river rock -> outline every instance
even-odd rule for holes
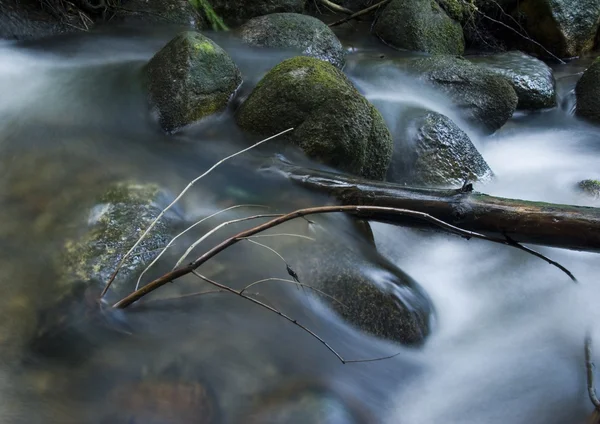
[[[215,12],[229,25],[237,26],[252,18],[275,13],[302,13],[306,4],[306,0],[209,0]]]
[[[596,200],[600,198],[600,180],[588,179],[580,181],[577,185],[577,188],[579,192],[591,198]]]
[[[204,20],[200,13],[194,7],[189,0],[127,0],[122,2],[122,7],[119,7],[114,10],[114,16],[111,21],[139,22],[147,24],[155,24],[153,23],[179,25],[183,27],[195,28],[200,29],[205,25]]]
[[[540,60],[524,53],[517,51],[509,52],[483,56],[473,57],[469,59],[472,62],[507,78],[512,84],[518,97],[517,109],[532,110],[556,107],[556,92],[555,81],[552,69]]]
[[[341,43],[331,29],[324,23],[318,19],[310,16],[293,13],[277,13],[252,19],[246,23],[238,30],[242,39],[246,44],[264,47],[287,48],[298,50],[305,55],[328,61],[339,68],[343,68],[345,52]]]
[[[149,62],[145,69],[148,85],[150,101],[158,113],[160,124],[165,131],[172,131],[178,128],[225,109],[230,99],[242,80],[240,71],[227,53],[210,39],[197,32],[190,31],[181,33],[160,50]]]
[[[461,25],[450,18],[434,0],[392,0],[386,7],[375,24],[374,31],[383,41],[395,47],[408,50],[426,52],[434,54],[450,54],[461,55],[464,51],[464,39]]]
[[[69,285],[73,281],[91,281],[101,285],[108,280],[125,254],[134,244],[168,203],[167,195],[156,186],[151,184],[115,183],[100,197],[97,203],[90,211],[85,232],[77,239],[68,240],[65,245],[62,260],[64,264],[61,281]],[[125,263],[116,277],[109,293],[122,294],[133,289],[138,276],[166,245],[176,233],[174,229],[179,217],[170,210],[155,226]]]
[[[491,179],[493,174],[488,165],[472,143],[468,136],[451,120],[447,117],[438,113],[425,110],[417,109],[406,115],[400,127],[402,132],[395,135],[394,155],[387,176],[388,181],[399,183],[406,183],[421,186],[461,186],[465,180],[474,181],[485,181]]]
[[[276,66],[263,78],[238,111],[236,118],[241,129],[263,136],[270,136],[293,126],[294,131],[285,139],[299,147],[310,157],[341,170],[368,178],[381,180],[385,177],[392,153],[392,143],[391,136],[380,114],[356,89],[345,75],[330,63],[314,58],[301,56],[287,60]]]
[[[34,0],[0,0],[0,39],[36,39],[67,32],[71,32],[75,29],[66,24],[76,24],[75,18],[71,21],[69,17],[65,16],[66,22],[62,22],[49,12],[43,9],[38,1]]]
[[[530,37],[535,40],[555,55],[564,58],[574,57],[593,49],[597,32],[600,25],[600,0],[522,0],[517,2],[512,14]],[[549,56],[547,52],[535,44],[521,39],[521,43],[524,49],[545,56]]]
[[[518,102],[518,97],[509,80],[505,77],[471,63],[466,59],[441,55],[415,60],[408,64],[409,71],[415,74],[423,81],[437,88],[447,95],[459,109],[464,119],[488,133],[492,133],[498,129],[511,117],[515,110]]]
[[[577,83],[575,91],[576,93],[576,115],[596,124],[600,124],[600,58],[597,58],[592,64],[584,73]]]

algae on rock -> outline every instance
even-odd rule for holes
[[[299,147],[310,157],[341,170],[368,178],[381,180],[385,177],[392,153],[391,136],[380,114],[356,89],[343,73],[328,62],[308,57],[296,57],[285,61],[275,67],[263,78],[240,108],[236,117],[238,125],[243,129],[262,136],[274,134],[291,127],[296,128],[287,139]]]

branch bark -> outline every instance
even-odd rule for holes
[[[391,208],[408,209],[425,213],[460,228],[497,238],[506,238],[517,243],[535,244],[577,250],[600,252],[600,208],[566,205],[502,198],[465,190],[412,188],[390,183],[370,181],[348,176],[283,164],[276,164],[277,172],[282,173],[289,179],[309,190],[326,194],[342,205],[377,206]],[[432,227],[431,223],[408,215],[394,214],[382,209],[371,211],[366,218],[371,220],[401,225]]]

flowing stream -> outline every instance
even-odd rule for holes
[[[56,287],[56,259],[66,240],[78,234],[96,192],[108,181],[128,179],[158,183],[175,194],[217,160],[248,145],[248,140],[236,127],[229,112],[194,125],[175,135],[164,135],[149,112],[139,74],[144,63],[177,32],[175,28],[114,28],[91,33],[18,44],[0,43],[0,245],[4,253],[0,259],[0,423],[111,423],[123,397],[140,389],[130,382],[167,376],[188,382],[201,381],[218,403],[218,422],[241,423],[260,396],[273,397],[301,384],[325,387],[341,395],[328,401],[331,424],[362,422],[344,415],[344,409],[364,410],[365,422],[414,424],[449,423],[582,424],[592,409],[586,393],[583,341],[587,328],[598,342],[596,360],[600,362],[599,262],[598,255],[541,247],[537,249],[570,269],[579,280],[577,285],[545,262],[511,248],[429,231],[372,224],[379,251],[422,285],[436,308],[433,334],[421,348],[403,347],[359,332],[300,291],[292,290],[301,303],[290,301],[289,293],[276,284],[260,292],[282,309],[311,327],[347,358],[372,358],[401,352],[390,360],[344,365],[315,340],[290,323],[243,300],[222,293],[175,304],[160,303],[110,317],[122,331],[118,337],[83,323],[85,311],[69,308],[62,320],[73,328],[52,346],[50,355],[40,355],[30,345],[46,319],[39,314],[59,302]],[[498,133],[487,137],[468,127],[439,93],[419,90],[393,64],[407,56],[363,35],[339,34],[349,52],[345,72],[365,96],[380,110],[393,132],[406,107],[421,106],[449,115],[467,132],[496,175],[496,180],[474,189],[497,196],[600,207],[600,201],[579,195],[573,186],[582,179],[600,179],[600,129],[580,122],[572,114],[575,83],[588,62],[588,58],[555,67],[560,107],[532,114],[517,113]],[[192,189],[179,208],[187,217],[202,216],[237,202],[302,207],[321,204],[324,199],[254,171],[272,152],[268,148],[252,151],[223,166]],[[287,275],[278,258],[247,246],[223,255],[226,282],[238,287],[261,278]],[[212,34],[242,70],[245,82],[237,96],[243,97],[269,69],[294,52],[252,49],[241,45],[228,34]],[[347,245],[360,252],[360,240],[339,236],[339,247],[329,252],[332,262]],[[346,225],[342,216],[330,220]]]

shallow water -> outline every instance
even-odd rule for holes
[[[378,362],[343,365],[321,345],[294,326],[242,300],[220,294],[179,302],[158,302],[111,317],[111,331],[101,331],[74,312],[66,318],[72,328],[48,356],[32,351],[29,341],[39,330],[38,312],[56,303],[59,291],[54,273],[58,250],[82,228],[95,195],[110,181],[128,179],[157,183],[175,193],[219,159],[249,143],[235,127],[229,112],[189,127],[175,135],[164,135],[147,108],[139,76],[140,68],[177,30],[172,28],[145,29],[121,28],[27,44],[0,43],[0,195],[1,201],[0,244],[3,248],[0,309],[0,421],[8,423],[104,423],[118,407],[119,388],[127,391],[131,382],[172,378],[190,383],[199,381],[211,390],[220,410],[220,422],[240,423],[261,393],[284,391],[288,384],[305,381],[331,386],[351,404],[371,414],[370,422],[418,424],[431,422],[545,424],[582,422],[591,409],[585,390],[583,335],[587,328],[600,341],[600,328],[595,329],[599,263],[597,255],[546,248],[538,249],[569,268],[581,282],[577,285],[544,262],[513,249],[431,232],[373,224],[379,250],[424,287],[436,307],[435,330],[423,348],[406,348],[371,337],[348,326],[319,303],[278,286],[264,287],[259,293],[315,330],[347,358],[369,358],[401,352],[396,358]],[[551,111],[516,115],[500,132],[486,138],[464,124],[440,94],[421,90],[392,65],[404,56],[370,40],[346,34],[341,37],[350,52],[346,72],[359,89],[378,107],[393,131],[407,106],[424,106],[451,116],[470,136],[498,178],[477,190],[499,196],[597,206],[598,201],[577,195],[572,186],[582,178],[600,178],[600,131],[572,117],[572,90],[586,60],[555,67],[561,106]],[[187,195],[179,211],[191,220],[237,202],[300,207],[323,203],[323,199],[254,170],[273,153],[267,148],[240,157],[212,174]],[[288,276],[279,259],[266,251],[244,246],[223,255],[212,270],[237,288],[260,278]],[[226,34],[214,34],[214,39],[230,53],[243,72],[245,81],[237,96],[243,97],[267,70],[294,52],[248,49]],[[165,293],[176,295],[202,287],[189,278],[179,286],[166,288]],[[340,249],[352,248],[360,252],[360,240],[339,232]],[[307,231],[306,222],[289,226],[290,231]],[[329,220],[346,229],[342,217]],[[334,423],[348,423],[342,414]]]

